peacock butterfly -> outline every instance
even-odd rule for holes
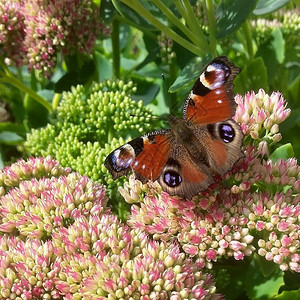
[[[205,189],[214,181],[213,176],[216,172],[221,175],[230,170],[233,166],[243,155],[241,148],[243,135],[239,125],[231,119],[235,112],[236,107],[233,91],[233,81],[239,70],[224,56],[216,58],[209,63],[197,80],[185,101],[182,119],[169,115],[169,124],[171,129],[154,131],[133,140],[116,149],[108,155],[104,163],[114,179],[127,174],[132,170],[137,178],[143,182],[158,180],[163,190],[172,195],[182,196],[189,199],[196,194]]]

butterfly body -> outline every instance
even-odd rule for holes
[[[177,195],[189,198],[205,189],[214,182],[213,175],[217,173],[221,175],[231,169],[236,161],[243,156],[241,149],[243,135],[239,126],[231,118],[235,111],[236,106],[233,93],[233,79],[239,70],[225,57],[220,57],[213,60],[199,77],[185,102],[182,120],[174,116],[169,116],[170,129],[155,131],[133,140],[110,153],[105,161],[105,165],[113,176],[114,179],[125,174],[132,170],[138,179],[144,182],[148,180],[158,180],[163,190],[172,195]]]

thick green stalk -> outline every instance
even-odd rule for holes
[[[156,18],[146,9],[140,4],[138,0],[120,0],[123,2],[134,10],[138,13],[144,18],[146,19],[154,26],[159,30],[163,32],[168,36],[179,44],[193,53],[199,56],[203,56],[204,52],[203,50],[188,41],[182,37],[172,30],[167,26],[162,23]]]
[[[251,61],[253,60],[254,53],[253,48],[253,44],[252,40],[251,31],[249,23],[250,22],[246,20],[243,24],[242,26],[242,30],[244,34],[244,38],[246,42],[246,48],[250,62]]]
[[[218,56],[217,55],[216,46],[217,48],[216,35],[216,25],[213,6],[212,0],[206,0],[206,5],[208,17],[208,27],[209,37],[210,49],[213,56],[214,57]]]
[[[28,87],[15,77],[14,76],[8,69],[9,68],[5,68],[5,74],[4,72],[0,72],[0,82],[2,82],[10,84],[26,94],[38,102],[42,105],[50,112],[52,111],[52,107],[51,104],[42,97],[40,96],[34,91],[30,88]]]
[[[114,18],[112,24],[112,41],[113,61],[113,71],[114,75],[116,78],[120,78],[120,43],[119,39],[120,27],[120,22],[118,19]]]
[[[199,33],[197,30],[193,30],[193,28],[190,29],[178,19],[178,17],[174,15],[172,11],[167,7],[159,0],[153,0],[152,2],[159,8],[164,15],[168,18],[171,23],[179,29],[196,45],[201,49],[204,51],[208,50],[206,48],[207,43],[202,43],[201,38],[199,40]],[[185,19],[187,23],[186,16],[182,16],[185,18]],[[178,2],[177,0],[175,4]],[[189,19],[189,15],[187,18]]]
[[[199,47],[204,48],[207,52],[209,47],[209,46],[206,39],[198,20],[195,15],[192,7],[189,0],[182,0],[180,1],[178,0],[174,2],[176,6],[179,11],[184,18],[187,24],[191,30],[196,36],[197,37],[197,41],[198,42],[194,43],[199,45]]]
[[[169,65],[169,80],[170,84],[173,84],[175,81],[178,75],[177,72],[177,65],[174,59]],[[176,111],[177,101],[177,94],[176,92],[174,93],[169,93],[169,105],[170,113],[171,115],[175,115]]]

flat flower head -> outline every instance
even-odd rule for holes
[[[8,65],[14,64],[19,67],[26,63],[26,49],[24,44],[25,36],[25,19],[22,13],[23,2],[17,0],[13,1],[1,0],[0,3],[0,55],[4,58],[4,62]]]
[[[244,142],[253,143],[253,141],[256,146],[261,140],[276,139],[276,143],[278,140],[276,134],[278,131],[278,125],[284,121],[290,114],[291,110],[288,108],[285,100],[280,92],[273,92],[270,96],[261,88],[257,94],[253,92],[247,92],[245,96],[236,95],[235,99],[238,105],[234,118],[241,126],[241,128],[246,137]],[[247,136],[251,136],[253,139],[248,140]]]
[[[73,223],[73,221],[81,216],[88,216],[93,205],[102,207],[102,213],[106,210],[106,206],[107,200],[103,186],[92,182],[88,177],[79,175],[78,173],[70,173],[69,169],[64,169],[55,161],[49,158],[45,159],[35,158],[26,162],[22,160],[11,166],[6,168],[2,172],[3,184],[10,190],[0,198],[0,212],[1,216],[0,227],[0,231],[5,232],[13,232],[17,231],[20,235],[33,238],[43,238],[48,237],[62,225],[67,226]],[[51,178],[43,177],[30,179],[32,176],[38,177],[43,175]],[[19,186],[11,188],[14,184]]]
[[[29,69],[34,69],[39,71],[46,76],[51,76],[57,61],[57,55],[60,51],[64,55],[74,55],[75,49],[79,52],[86,54],[90,54],[93,49],[94,44],[96,40],[97,33],[106,31],[105,27],[101,22],[98,16],[99,11],[99,7],[91,1],[72,1],[68,0],[58,1],[48,1],[35,0],[25,2],[22,11],[25,27],[25,35],[24,42]]]

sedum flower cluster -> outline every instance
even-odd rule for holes
[[[0,299],[152,299],[222,299],[221,295],[216,294],[216,288],[211,275],[204,272],[198,264],[187,254],[181,251],[179,244],[174,242],[154,241],[145,233],[120,222],[106,206],[107,200],[103,186],[60,165],[49,156],[45,158],[32,158],[27,161],[22,160],[0,171],[1,194],[0,207]]]
[[[136,90],[132,82],[126,83],[122,81],[103,81],[105,82],[95,84],[88,90],[81,85],[72,88],[71,92],[65,92],[62,97],[61,101],[52,119],[52,123],[41,129],[33,129],[31,133],[27,135],[27,140],[25,144],[26,149],[33,155],[38,156],[45,156],[50,155],[60,162],[61,165],[70,167],[81,174],[84,174],[93,179],[108,184],[111,188],[115,184],[103,164],[106,157],[112,150],[124,143],[126,139],[149,131],[153,125],[154,118],[151,112],[148,108],[144,107],[142,101],[137,102],[132,100],[131,96]],[[118,133],[119,139],[114,138],[116,130]]]
[[[22,65],[26,53],[24,45],[24,32],[25,28],[24,17],[21,11],[21,2],[15,1],[0,0],[0,53],[3,58],[5,58],[6,63],[8,64],[12,61],[18,66]]]
[[[127,202],[132,204],[130,217],[128,221],[129,225],[152,235],[155,240],[171,241],[176,237],[184,252],[195,259],[201,266],[211,268],[218,259],[232,257],[236,260],[242,260],[247,256],[255,253],[279,265],[280,269],[284,271],[289,270],[300,273],[300,257],[299,253],[300,229],[299,221],[300,215],[300,167],[295,158],[272,160],[269,154],[272,145],[281,139],[278,125],[289,116],[291,110],[286,108],[286,103],[280,93],[273,93],[270,97],[261,89],[256,95],[254,92],[248,93],[244,97],[237,95],[235,99],[238,105],[234,118],[240,125],[245,136],[244,143],[244,150],[245,156],[222,178],[216,177],[216,182],[206,190],[189,200],[170,196],[166,193],[161,191],[161,187],[156,183],[143,184],[132,177],[120,191]]]
[[[273,13],[268,18],[257,18],[256,20],[252,20],[251,23],[252,27],[255,37],[260,44],[264,42],[269,38],[271,34],[274,29],[280,29],[284,37],[289,44],[297,45],[298,41],[298,37],[300,32],[300,23],[299,8],[291,10],[280,10]]]
[[[98,33],[108,31],[99,19],[99,7],[90,0],[86,1],[58,0],[33,0],[29,1],[17,0],[0,0],[0,43],[1,53],[7,64],[16,64],[17,66],[28,64],[29,70],[33,69],[41,71],[46,76],[50,76],[56,64],[57,54],[70,55],[74,54],[74,49],[82,53],[88,54],[92,52],[96,37]]]

